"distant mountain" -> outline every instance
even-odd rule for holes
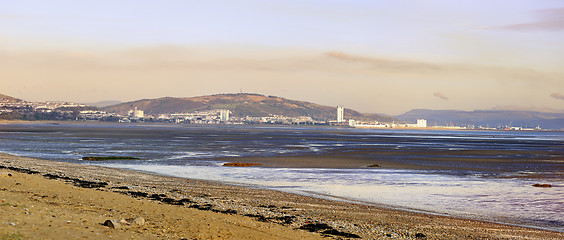
[[[479,110],[471,111],[449,110],[437,110],[415,109],[395,117],[403,121],[415,122],[418,119],[426,119],[429,125],[450,125],[451,123],[455,125],[469,125],[497,127],[500,126],[509,126],[534,127],[539,126],[546,129],[564,129],[564,113],[548,113],[529,111],[497,110]]]
[[[23,102],[23,100],[9,96],[1,94],[0,95],[0,102]]]
[[[226,109],[232,111],[232,116],[239,117],[251,116],[254,117],[260,117],[274,115],[282,115],[290,117],[308,116],[316,120],[336,120],[336,107],[325,106],[303,101],[292,100],[274,96],[268,96],[257,94],[252,94],[245,93],[241,94],[222,94],[205,96],[181,98],[166,97],[155,99],[146,99],[114,105],[103,108],[106,111],[125,115],[130,110],[136,107],[146,113],[144,114],[154,115],[176,113],[184,113],[198,111],[203,111],[217,109]],[[350,118],[360,120],[390,121],[394,118],[380,115],[365,115],[351,109],[345,109],[345,118]]]
[[[86,103],[86,105],[98,107],[104,107],[108,106],[115,105],[122,103],[121,101],[111,100],[107,100],[105,101],[101,101],[93,103]]]

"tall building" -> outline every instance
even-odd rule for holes
[[[220,110],[220,120],[223,121],[228,121],[230,117],[230,111],[228,110]]]
[[[139,118],[143,118],[144,116],[144,111],[142,110],[138,110],[136,106],[134,110],[130,110],[128,113],[129,116],[132,117]]]
[[[341,123],[345,121],[344,118],[344,107],[340,106],[338,106],[337,109],[337,122],[340,123]]]
[[[424,119],[417,119],[417,127],[420,128],[426,128],[427,126],[427,121]]]

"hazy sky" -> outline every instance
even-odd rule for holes
[[[140,0],[49,0],[0,0],[0,93],[31,101],[64,100],[79,102],[95,102],[103,100],[117,100],[126,101],[167,96],[186,97],[219,93],[252,92],[314,102],[325,105],[341,105],[363,112],[397,114],[416,108],[439,109],[527,109],[564,112],[564,1],[544,0],[423,1],[331,0],[238,1]]]

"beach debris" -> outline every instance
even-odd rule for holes
[[[111,228],[119,228],[123,226],[141,226],[145,225],[145,220],[144,218],[139,216],[139,217],[126,219],[114,220],[107,220],[102,224],[105,226],[107,226]]]
[[[315,232],[320,233],[326,235],[330,235],[348,238],[361,238],[361,237],[355,234],[343,232],[337,230],[327,224],[323,223],[309,223],[298,228],[298,229],[305,230],[312,232]]]
[[[427,238],[425,234],[421,233],[417,233],[416,235],[415,233],[415,238],[420,239],[426,239]]]
[[[180,206],[184,205],[188,203],[192,203],[192,201],[191,200],[186,198],[178,200],[171,198],[164,194],[153,194],[149,195],[149,194],[145,192],[135,191],[116,191],[116,192],[132,196],[138,198],[147,198],[153,200],[160,201],[160,202],[172,205],[180,205]]]
[[[268,222],[268,218],[265,217],[265,216],[258,214],[245,214],[244,216],[252,217],[259,221],[264,222]]]
[[[3,177],[10,177],[13,175],[11,173],[7,172],[0,172],[0,176]]]
[[[380,167],[381,167],[381,166],[377,164],[374,164],[366,166],[370,168]]]
[[[283,224],[288,225],[292,224],[292,223],[295,219],[297,217],[293,216],[280,216],[278,217],[273,218],[277,220],[278,220]]]
[[[203,210],[208,211],[212,210],[213,206],[214,205],[209,204],[205,204],[201,205],[197,204],[194,204],[189,206],[191,208],[195,208],[199,210]]]
[[[28,169],[15,167],[11,166],[6,167],[4,166],[0,166],[0,169],[4,168],[8,168],[7,169],[23,173],[30,174],[37,174],[40,172],[38,171]]]
[[[97,161],[114,160],[139,160],[140,158],[124,156],[88,156],[86,157],[82,157],[82,160],[93,161]]]
[[[234,162],[230,162],[228,163],[224,163],[223,166],[234,167],[249,167],[262,165],[263,164],[255,163],[246,163]]]
[[[534,184],[531,186],[535,187],[546,188],[550,188],[553,186],[549,184]]]
[[[238,211],[236,210],[231,209],[227,209],[225,210],[216,210],[218,211],[217,212],[227,214],[238,214]],[[212,210],[212,211],[216,212],[217,211]]]
[[[254,218],[259,221],[264,222],[271,222],[278,223],[284,225],[290,225],[294,221],[296,217],[287,215],[281,216],[271,217],[267,217],[260,214],[244,214],[244,216],[246,216]],[[235,215],[238,212],[235,210],[217,211],[211,210],[215,212],[225,213],[229,213],[234,212]]]
[[[299,229],[306,230],[312,232],[317,232],[322,230],[333,229],[333,228],[328,225],[324,223],[309,223],[311,224],[307,224],[300,227]]]
[[[125,193],[128,194],[134,197],[148,197],[148,193],[137,191],[129,191]]]
[[[45,178],[52,179],[61,179],[69,182],[73,182],[75,186],[85,188],[102,188],[108,185],[108,183],[106,182],[99,182],[83,180],[76,178],[71,178],[67,176],[61,176],[54,174],[48,173],[43,175]]]

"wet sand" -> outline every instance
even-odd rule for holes
[[[288,156],[266,157],[241,157],[217,158],[217,161],[250,163],[257,163],[261,164],[261,167],[282,168],[364,168],[376,163],[373,160],[365,157],[347,156],[325,155],[311,155],[309,156]],[[387,168],[400,168],[407,167],[400,164],[393,163],[384,165]]]
[[[564,164],[564,155],[561,153],[554,153],[550,156],[545,156],[547,152],[535,151],[523,151],[519,154],[526,154],[539,157],[531,158],[517,158],[515,151],[483,150],[441,151],[398,151],[387,149],[382,150],[358,151],[350,153],[328,153],[320,155],[285,156],[263,157],[238,157],[216,158],[215,160],[226,162],[257,163],[261,164],[261,167],[284,168],[369,168],[403,169],[426,170],[454,170],[487,171],[492,172],[509,171],[513,169],[497,169],[483,165],[484,163],[491,164],[505,164],[509,163],[530,164]],[[541,175],[529,175],[521,177],[542,178],[560,178],[564,177],[564,172],[556,169],[549,174]],[[396,159],[413,159],[410,161],[399,161]],[[466,163],[461,166],[460,163]]]
[[[4,154],[0,154],[0,218],[0,237],[9,234],[21,234],[27,239],[85,238],[94,239],[114,238],[153,239],[280,239],[337,238],[396,239],[564,239],[564,233],[512,226],[472,220],[397,210],[380,206],[333,201],[269,190],[229,185],[217,182],[161,176],[133,171],[20,157]],[[143,226],[130,226],[114,229],[101,225],[105,220],[138,217],[146,218],[147,223]]]

